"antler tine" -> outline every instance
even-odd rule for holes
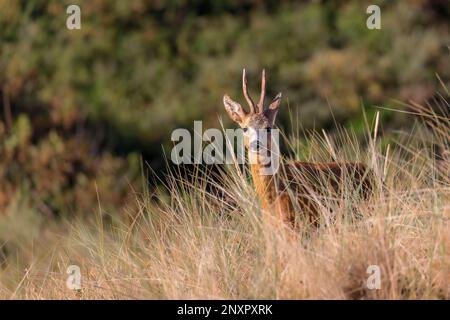
[[[253,101],[248,92],[246,75],[246,71],[244,67],[243,71],[242,80],[242,84],[244,96],[250,108],[250,113],[255,113],[255,106]]]
[[[260,113],[262,113],[264,110],[264,103],[266,87],[266,80],[265,69],[263,69],[262,72],[261,85],[261,89],[260,98],[258,104],[258,108]]]

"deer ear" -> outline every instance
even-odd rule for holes
[[[281,99],[282,95],[280,91],[272,101],[269,106],[264,112],[264,113],[271,123],[272,124],[274,124],[275,119],[279,108],[281,103]]]
[[[227,112],[231,119],[239,124],[242,123],[246,115],[246,114],[242,107],[239,103],[232,100],[228,95],[224,95],[223,100],[224,105]]]

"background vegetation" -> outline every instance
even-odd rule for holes
[[[382,30],[368,30],[366,24],[368,1],[269,1],[257,0],[235,1],[115,1],[101,0],[77,2],[82,9],[82,30],[66,30],[66,7],[74,1],[0,1],[0,89],[3,111],[0,118],[1,163],[0,208],[19,192],[27,192],[40,209],[52,215],[71,215],[77,212],[87,212],[97,200],[96,187],[108,207],[116,208],[125,202],[129,186],[140,175],[139,154],[157,171],[163,167],[161,144],[170,148],[170,132],[177,127],[191,128],[194,120],[204,120],[204,127],[219,127],[218,116],[224,115],[221,99],[225,92],[241,100],[240,76],[243,66],[249,69],[252,89],[258,88],[260,68],[267,68],[270,94],[283,91],[285,108],[289,105],[303,128],[332,128],[334,115],[338,123],[351,125],[362,134],[362,106],[372,115],[376,106],[398,108],[391,99],[423,101],[432,97],[437,89],[436,72],[447,84],[450,77],[450,62],[447,46],[450,42],[448,1],[375,1],[382,7]],[[386,130],[410,125],[400,114],[382,113]],[[287,126],[289,113],[286,109],[280,115],[280,124]]]

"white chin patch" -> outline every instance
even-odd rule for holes
[[[258,153],[254,151],[249,150],[248,153],[248,157],[250,164],[257,164],[258,162]]]
[[[266,153],[268,152],[263,151],[259,152],[250,150],[248,152],[248,156],[250,163],[251,164],[270,165],[271,161],[271,157]]]

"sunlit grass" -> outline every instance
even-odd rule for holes
[[[318,227],[310,225],[300,214],[300,227],[295,230],[270,223],[262,218],[260,207],[247,169],[232,165],[214,170],[203,167],[194,168],[191,175],[182,174],[175,167],[157,189],[135,196],[139,210],[130,210],[128,219],[106,219],[100,202],[89,221],[71,221],[46,225],[41,221],[30,222],[30,209],[16,201],[0,224],[3,230],[9,230],[0,276],[0,297],[27,299],[149,299],[418,299],[450,299],[450,183],[447,159],[437,163],[430,147],[409,137],[408,143],[398,142],[387,145],[380,139],[379,124],[375,118],[374,123],[367,124],[367,141],[360,144],[351,131],[339,129],[337,135],[329,136],[324,132],[307,134],[305,140],[297,134],[285,135],[285,142],[299,158],[315,161],[362,161],[375,172],[375,185],[372,199],[365,201],[347,189],[338,202],[324,189],[320,213],[322,222]],[[71,291],[66,287],[67,267],[74,264],[81,267],[81,291]],[[381,289],[369,289],[366,284],[368,278],[367,267],[377,265],[381,272]],[[433,133],[434,138],[449,139],[448,131],[440,130],[449,123],[444,121]],[[358,219],[351,217],[357,211]],[[15,247],[9,242],[21,244]]]

